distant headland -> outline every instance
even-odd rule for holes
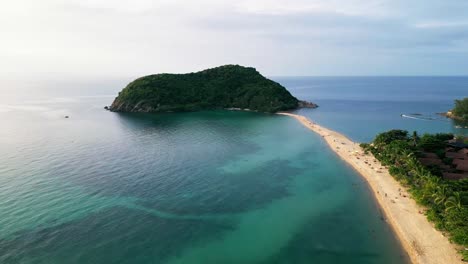
[[[317,108],[317,104],[298,100],[283,86],[262,76],[255,68],[232,65],[226,65],[193,73],[181,74],[156,74],[138,78],[126,86],[117,96],[111,106],[105,109],[116,112],[175,112],[209,110],[222,109],[247,110],[272,113],[300,108]]]
[[[457,120],[465,122],[468,122],[468,97],[465,98],[461,100],[455,100],[455,105],[454,109],[443,114],[447,117]]]

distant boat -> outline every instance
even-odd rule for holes
[[[401,117],[415,119],[423,119],[421,118],[414,117],[409,115],[401,114]]]
[[[421,120],[435,120],[434,118],[428,117],[417,117],[410,115],[402,114],[399,116],[406,118],[416,119]]]

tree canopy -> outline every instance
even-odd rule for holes
[[[463,120],[468,121],[468,97],[465,98],[461,100],[455,100],[455,107],[452,111],[453,115]]]
[[[374,139],[374,144],[379,145],[388,144],[396,140],[404,140],[408,139],[408,132],[403,130],[390,130],[390,131],[382,133],[376,136],[375,141]]]

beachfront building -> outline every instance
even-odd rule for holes
[[[454,140],[450,140],[447,144],[444,155],[428,152],[422,152],[419,160],[422,165],[429,167],[435,167],[439,169],[444,179],[452,180],[456,180],[468,178],[468,144]]]

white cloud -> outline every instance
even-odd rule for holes
[[[143,12],[149,9],[166,5],[171,1],[161,0],[158,1],[146,0],[118,1],[104,0],[72,0],[71,2],[78,6],[86,8],[95,9],[108,9],[115,10],[121,12],[127,12],[134,13]]]
[[[357,15],[374,16],[383,15],[386,11],[383,5],[382,1],[374,1],[352,0],[344,1],[332,0],[328,1],[312,0],[255,0],[253,1],[245,0],[239,2],[238,7],[239,10],[253,13],[262,14],[284,15],[306,13],[334,13],[348,15]]]
[[[12,75],[66,75],[75,74],[89,75],[134,76],[157,72],[180,72],[191,71],[226,63],[236,63],[255,66],[268,75],[308,75],[334,74],[338,75],[375,73],[376,68],[383,74],[397,74],[402,68],[400,63],[413,59],[416,63],[423,56],[431,56],[434,61],[448,61],[446,52],[458,51],[452,58],[458,65],[466,63],[468,68],[468,56],[461,51],[468,49],[464,27],[468,25],[461,17],[468,12],[468,6],[457,0],[448,3],[441,0],[414,1],[392,0],[203,0],[194,1],[172,0],[13,0],[3,2],[0,11],[0,69],[0,78]],[[360,67],[353,67],[349,61],[359,61]],[[444,71],[453,70],[445,64]],[[464,67],[455,68],[459,73]],[[458,18],[461,22],[452,22]]]
[[[430,29],[431,28],[440,28],[459,27],[468,27],[468,21],[428,21],[424,22],[416,23],[414,26],[417,28],[421,28],[425,29],[426,28]]]

